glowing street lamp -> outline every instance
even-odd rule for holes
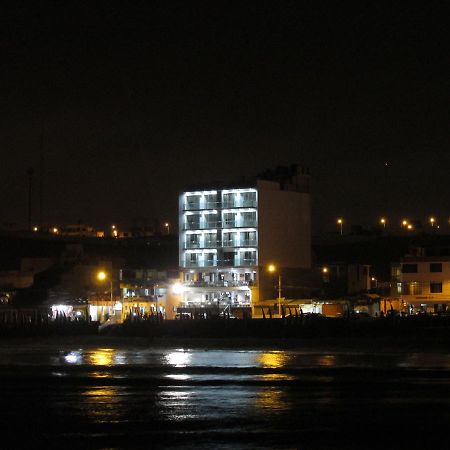
[[[97,279],[102,282],[109,278],[105,271],[99,271],[97,274]],[[113,278],[109,277],[110,285],[110,295],[111,303],[113,300],[113,292],[112,283],[112,279]]]
[[[412,230],[413,228],[412,224],[408,224],[407,227],[408,230]]]
[[[429,221],[430,221],[432,227],[436,226],[435,225],[435,221],[436,221],[434,217],[430,217]]]
[[[385,218],[381,218],[380,221],[380,222],[382,225],[385,230],[386,224],[386,220]]]
[[[342,237],[343,233],[343,220],[342,218],[338,218],[337,221],[337,223],[340,227],[340,234]]]
[[[279,271],[278,272],[278,312],[280,318],[281,316],[281,275]],[[272,273],[276,272],[277,270],[276,266],[272,264],[271,263],[268,267],[268,271]]]
[[[164,225],[167,230],[167,234],[170,234],[170,226],[169,222],[166,222]]]
[[[408,222],[405,218],[403,221],[402,219],[402,227],[406,227],[408,226]]]

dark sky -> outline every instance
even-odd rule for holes
[[[114,223],[129,225],[133,217],[176,221],[177,191],[194,182],[233,179],[279,165],[295,163],[311,167],[315,230],[333,227],[337,216],[343,215],[347,223],[374,224],[380,215],[426,219],[432,213],[446,223],[450,215],[449,150],[449,33],[444,3],[423,2],[418,6],[360,2],[359,6],[343,7],[344,2],[149,2],[12,2],[0,13],[1,53],[0,90],[1,95],[0,140],[1,157],[0,221],[27,225],[27,168],[34,167],[33,223],[39,220],[39,185],[41,177],[40,138],[43,134],[43,221],[61,224],[79,220],[99,226]]]

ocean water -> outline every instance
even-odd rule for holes
[[[370,350],[356,347],[344,349],[318,347],[279,349],[267,345],[263,348],[209,348],[205,346],[192,348],[186,343],[160,347],[147,340],[125,339],[54,338],[50,339],[13,339],[0,341],[0,375],[1,391],[0,426],[3,448],[43,448],[124,449],[128,448],[263,449],[281,448],[316,449],[349,448],[404,448],[418,445],[424,448],[446,448],[450,411],[450,352],[444,348],[415,351],[372,346]]]

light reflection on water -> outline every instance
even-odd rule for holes
[[[250,433],[260,433],[262,437],[258,446],[249,444],[247,448],[277,448],[282,439],[295,438],[293,448],[297,447],[300,426],[318,433],[342,433],[342,417],[352,417],[356,429],[370,428],[370,434],[390,426],[394,432],[401,416],[412,429],[419,424],[423,426],[425,409],[438,430],[450,416],[450,386],[445,370],[450,370],[450,355],[446,352],[413,353],[401,352],[344,352],[324,350],[277,350],[269,348],[261,350],[162,348],[127,345],[80,345],[48,343],[41,345],[0,345],[0,373],[3,391],[0,407],[7,412],[10,423],[23,424],[25,419],[45,429],[49,422],[59,423],[46,438],[57,441],[67,432],[85,438],[87,443],[99,436],[99,446],[91,448],[128,448],[128,435],[138,431],[146,438],[154,433],[175,439],[180,436],[180,448],[220,448],[213,439],[221,439],[232,448],[244,448],[228,441]],[[124,436],[123,445],[116,443],[117,436]],[[377,419],[373,423],[366,420],[372,415]],[[266,441],[269,434],[275,434],[271,441]]]

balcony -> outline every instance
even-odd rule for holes
[[[186,211],[199,210],[203,210],[220,209],[221,207],[221,203],[219,202],[189,202],[183,204],[183,210]]]
[[[210,261],[212,260],[202,261],[204,260],[200,260],[198,261],[186,261],[184,265],[185,268],[194,268],[213,267],[217,267],[217,262],[216,260]]]
[[[215,248],[220,247],[221,243],[220,241],[214,240],[205,240],[205,242],[203,248]]]
[[[193,287],[238,287],[255,286],[254,282],[250,281],[226,281],[223,280],[219,281],[210,282],[204,281],[192,281],[185,283],[186,286]]]
[[[200,242],[186,242],[184,248],[187,249],[197,249],[201,248]]]
[[[222,243],[222,247],[233,247],[237,246],[237,241],[235,240],[224,240]]]
[[[240,221],[236,220],[234,221],[229,221],[225,222],[224,221],[223,228],[253,228],[257,227],[257,222],[256,220],[246,221]]]
[[[203,222],[205,223],[195,222],[185,223],[183,227],[183,230],[201,230],[212,229],[216,229],[221,227],[221,223],[220,221],[216,221],[214,222]]]
[[[217,264],[217,266],[222,267],[250,267],[257,266],[257,260],[256,258],[246,259],[235,258],[233,259],[219,260]]]
[[[197,210],[201,209],[200,206],[200,202],[188,202],[183,205],[183,210],[188,211]]]
[[[255,200],[235,200],[233,201],[226,201],[222,202],[222,209],[243,208],[256,208],[257,206],[257,201]]]
[[[256,247],[257,245],[257,240],[255,239],[244,240],[246,239],[242,240],[241,239],[240,246],[243,247]]]

